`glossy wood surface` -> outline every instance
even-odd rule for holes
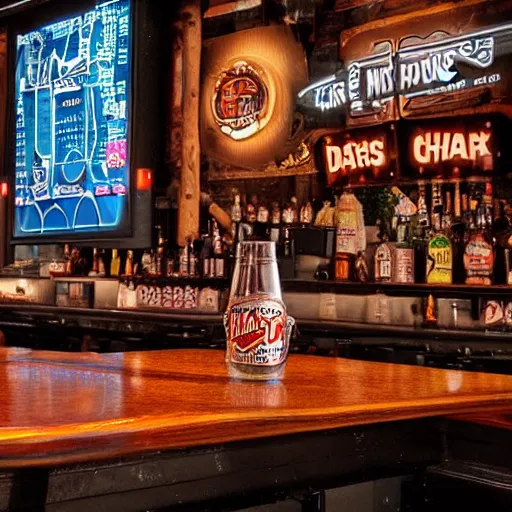
[[[506,430],[512,430],[512,409],[509,410],[466,415],[458,415],[450,417],[450,419],[463,422],[495,427]]]
[[[284,380],[279,383],[266,383],[233,381],[227,376],[223,352],[207,350],[178,350],[113,354],[36,352],[24,349],[0,348],[0,465],[4,467],[57,464],[107,458],[158,450],[217,444],[231,441],[428,416],[477,412],[512,406],[512,377],[491,374],[467,373],[410,366],[308,356],[290,356]]]

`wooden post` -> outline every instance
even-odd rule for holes
[[[182,24],[183,46],[183,108],[183,130],[180,187],[178,205],[178,218],[177,241],[178,245],[184,246],[188,237],[195,239],[199,236],[200,175],[199,115],[200,71],[201,49],[201,0],[184,0],[180,13],[180,19]]]
[[[182,139],[183,121],[183,36],[182,23],[179,19],[173,26],[173,39],[172,72],[171,82],[172,86],[169,117],[170,131],[170,163],[175,177],[179,177],[179,170],[181,166]]]

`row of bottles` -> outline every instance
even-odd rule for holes
[[[368,267],[373,267],[373,277],[376,282],[486,285],[497,284],[512,284],[510,253],[512,246],[512,232],[509,214],[504,203],[493,199],[492,184],[486,183],[483,187],[476,184],[463,184],[465,191],[461,194],[461,183],[443,185],[434,181],[431,185],[431,208],[427,207],[426,184],[419,182],[415,195],[416,203],[396,188],[392,191],[398,200],[390,232],[382,230],[380,234],[381,243],[377,245],[372,261],[366,256],[366,242],[363,234],[365,228],[361,226],[362,206],[351,192],[345,192],[338,203],[335,215],[337,226],[335,265],[335,279],[340,280],[368,281],[370,274]]]
[[[64,249],[64,257],[65,263],[61,270],[52,272],[53,277],[74,276],[105,277],[119,277],[143,276],[152,278],[159,277],[204,278],[227,278],[228,256],[227,245],[221,236],[217,223],[213,221],[207,233],[199,240],[188,239],[185,246],[173,249],[168,248],[162,230],[158,226],[158,244],[156,249],[146,249],[140,254],[132,250],[123,251],[123,256],[118,249],[106,250],[94,248],[92,252],[92,260],[90,264],[80,249],[66,245]]]
[[[237,242],[251,240],[267,240],[274,241],[278,246],[278,254],[282,257],[291,257],[291,244],[290,227],[300,225],[310,225],[314,219],[313,203],[309,201],[300,207],[296,197],[292,197],[283,207],[277,202],[273,202],[270,208],[259,200],[256,194],[252,196],[250,202],[241,202],[241,196],[236,193],[231,209],[232,230],[231,237],[233,242],[232,247],[236,247]]]

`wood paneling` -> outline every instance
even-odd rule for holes
[[[0,348],[0,466],[48,465],[107,458],[166,449],[217,444],[231,441],[446,414],[462,414],[512,406],[512,377],[491,374],[469,373],[400,365],[308,356],[290,356],[284,380],[278,383],[244,382],[232,380],[227,375],[223,352],[207,350],[184,350],[136,352],[120,354],[56,353]]]

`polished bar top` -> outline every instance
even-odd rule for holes
[[[275,383],[233,381],[227,376],[223,352],[210,350],[172,350],[111,354],[47,352],[0,348],[0,467],[13,467],[59,464],[109,458],[152,451],[205,445],[363,424],[448,414],[463,414],[512,407],[512,376],[462,372],[401,365],[295,355],[289,358],[284,381]]]

